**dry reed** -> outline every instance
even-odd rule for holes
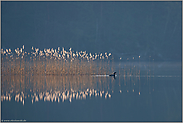
[[[25,51],[24,50],[24,44],[21,48],[17,48],[13,50],[9,49],[1,49],[1,75],[32,75],[30,76],[37,75],[81,75],[102,74],[106,74],[106,71],[110,71],[114,69],[110,67],[109,68],[112,54],[107,52],[103,54],[101,53],[97,54],[97,53],[94,54],[88,53],[85,51],[75,52],[71,50],[71,47],[67,52],[63,47],[61,51],[59,46],[57,50],[52,48],[40,50],[41,49],[32,47],[32,51],[29,53]]]

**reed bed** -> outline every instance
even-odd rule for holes
[[[50,48],[41,50],[37,48],[32,47],[32,51],[30,53],[24,50],[24,44],[21,48],[17,48],[13,50],[11,49],[1,49],[1,74],[2,76],[7,75],[32,75],[30,76],[37,75],[83,75],[102,74],[106,74],[106,71],[112,71],[113,69],[110,64],[112,63],[112,57],[111,53],[94,53],[94,54],[83,51],[77,52],[79,51],[72,51],[71,47],[67,52],[63,47],[61,50],[59,46],[57,49]]]

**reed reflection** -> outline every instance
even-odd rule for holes
[[[113,93],[140,93],[140,86],[141,86],[139,77],[128,76],[124,76],[126,77],[119,75],[116,80],[112,77],[98,77],[89,75],[79,76],[57,76],[53,75],[47,76],[20,76],[14,75],[16,76],[3,76],[2,79],[2,90],[1,101],[14,101],[22,103],[24,105],[26,102],[31,100],[32,104],[39,101],[45,101],[56,102],[58,103],[67,101],[72,102],[76,100],[82,100],[89,99],[94,97],[108,99],[112,98]],[[151,84],[150,82],[145,84],[149,84],[149,91],[153,90],[151,86],[152,82]],[[150,79],[147,80],[150,81]]]

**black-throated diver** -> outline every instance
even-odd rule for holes
[[[116,72],[113,72],[115,73],[108,75],[111,76],[115,76]]]
[[[91,76],[100,77],[107,77],[111,76],[114,77],[115,80],[116,75],[117,77],[116,72],[112,73],[114,74],[104,75],[93,75]]]

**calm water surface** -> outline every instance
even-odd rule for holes
[[[116,65],[115,71],[118,73],[116,78],[105,76],[35,76],[2,76],[1,88],[1,121],[8,120],[42,121],[182,121],[182,88],[181,63],[175,62],[166,62],[162,63],[115,63]]]

